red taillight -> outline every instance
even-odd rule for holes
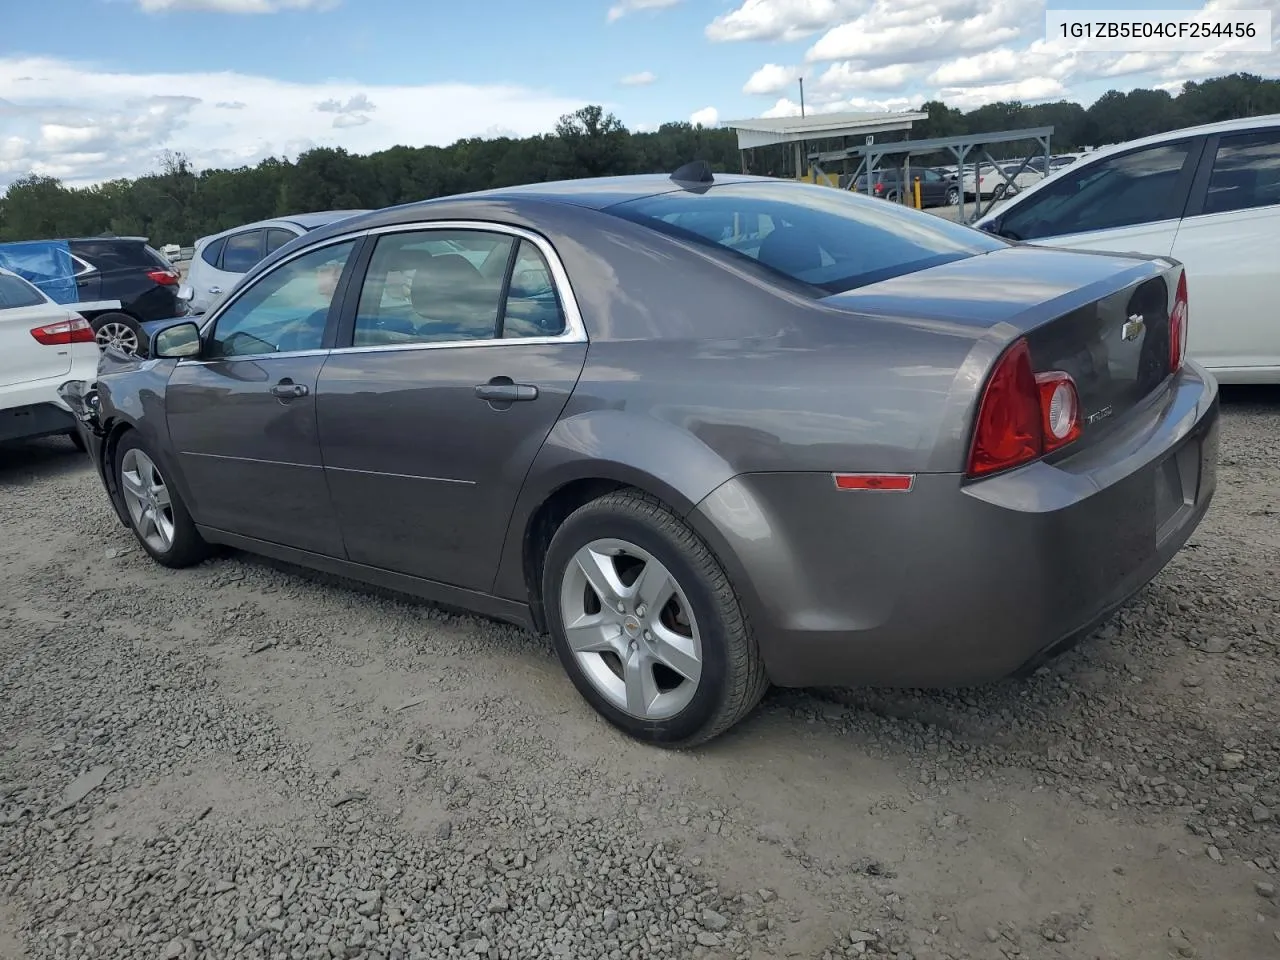
[[[1188,327],[1188,300],[1186,276],[1184,271],[1180,277],[1169,322],[1170,346],[1170,372],[1176,372],[1181,368],[1185,355]]]
[[[153,281],[162,285],[177,285],[179,282],[179,274],[175,271],[163,269],[155,269],[147,271],[147,276]]]
[[[979,409],[967,471],[971,477],[985,476],[1032,461],[1075,440],[1081,432],[1078,395],[1074,383],[1068,374],[1054,371],[1037,376],[1033,370],[1029,348],[1025,340],[1020,339],[1007,349],[988,380]]]
[[[884,188],[882,183],[877,183],[874,188],[876,193],[882,193]]]
[[[74,318],[31,329],[31,334],[40,344],[52,346],[69,345],[73,343],[95,342],[94,332],[88,321],[80,317]]]

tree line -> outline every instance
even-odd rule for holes
[[[310,149],[293,160],[272,158],[241,168],[196,170],[183,154],[165,154],[156,173],[76,188],[34,173],[15,180],[0,198],[0,241],[108,234],[148,236],[154,244],[191,244],[196,237],[267,217],[326,209],[374,208],[455,193],[554,179],[646,172],[670,172],[690,160],[707,160],[715,171],[793,175],[790,147],[762,148],[739,155],[734,131],[670,122],[651,132],[633,132],[597,105],[563,116],[552,133],[525,138],[468,138],[443,147],[398,146],[364,156],[329,147]],[[1176,96],[1158,88],[1106,93],[1087,108],[1069,101],[1035,104],[997,102],[966,112],[933,100],[921,106],[929,118],[912,126],[912,140],[1053,125],[1054,152],[1119,142],[1191,125],[1280,112],[1280,80],[1239,73],[1184,85]],[[810,146],[829,150],[841,144],[829,142]],[[1010,154],[1015,145],[1006,145],[997,156]],[[941,156],[924,162],[948,162]]]

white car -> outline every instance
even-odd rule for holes
[[[1083,156],[1070,166],[1034,185],[978,220],[974,225],[1009,239],[1054,246],[1172,257],[1185,265],[1190,305],[1187,352],[1224,383],[1280,383],[1280,324],[1275,317],[1280,276],[1280,113],[1182,129],[1099,149]]]
[[[97,376],[99,351],[90,322],[66,306],[53,301],[31,283],[14,273],[0,269],[0,442],[67,433],[78,446],[83,446],[70,409],[57,393],[58,387],[68,380],[93,381]]]
[[[193,315],[206,313],[246,273],[261,260],[295,238],[334,221],[366,212],[362,210],[342,210],[309,213],[269,219],[235,227],[219,233],[199,238],[195,243],[186,282],[179,288],[178,297],[188,302]]]

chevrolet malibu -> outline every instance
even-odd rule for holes
[[[572,682],[592,707],[628,735],[666,746],[691,745],[719,735],[753,710],[768,685],[970,685],[1025,671],[1067,647],[1155,576],[1195,530],[1214,494],[1219,411],[1216,381],[1184,356],[1190,310],[1182,265],[1168,258],[1087,253],[1018,244],[928,215],[823,186],[713,173],[694,163],[674,173],[529,185],[387,208],[320,228],[266,257],[205,319],[174,321],[152,330],[151,360],[107,352],[95,382],[63,386],[114,509],[156,562],[183,568],[225,545],[381,585],[548,633]]]

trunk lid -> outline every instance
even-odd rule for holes
[[[72,345],[43,345],[30,334],[32,329],[64,321],[73,316],[64,308],[51,304],[41,304],[40,306],[0,309],[0,387],[45,380],[65,375],[71,370]]]
[[[1036,372],[1059,370],[1072,376],[1079,394],[1085,438],[1101,433],[1106,425],[1166,386],[1170,371],[1170,316],[1182,266],[1164,259],[1134,255],[1128,257],[1016,245],[997,252],[956,261],[825,298],[827,305],[900,322],[933,325],[975,338],[991,334],[1008,341],[1025,335]]]

